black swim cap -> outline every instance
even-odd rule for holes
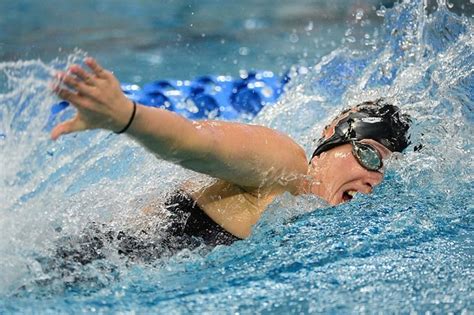
[[[323,152],[345,143],[366,139],[371,139],[380,143],[393,152],[401,152],[410,144],[408,130],[410,126],[411,122],[410,116],[406,114],[401,114],[398,107],[385,102],[382,98],[373,102],[371,101],[362,103],[352,108],[342,112],[340,116],[348,113],[348,115],[338,121],[333,135],[327,139],[323,137],[318,142],[317,148],[311,157],[317,156]]]

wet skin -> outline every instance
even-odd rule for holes
[[[286,135],[268,127],[221,121],[191,121],[169,111],[138,105],[135,118],[126,133],[150,151],[159,157],[216,179],[210,186],[193,188],[187,190],[206,214],[225,229],[236,236],[244,238],[250,235],[252,227],[275,197],[285,192],[295,195],[314,194],[334,205],[350,200],[355,192],[367,194],[383,179],[383,172],[369,171],[362,167],[352,153],[351,144],[344,144],[322,153],[308,162],[303,148]],[[116,131],[122,129],[130,119],[133,105],[123,94],[119,82],[111,72],[104,69],[91,57],[84,61],[91,71],[87,71],[76,65],[71,66],[68,72],[57,75],[69,89],[57,85],[55,91],[61,98],[71,102],[78,112],[72,119],[57,125],[52,131],[51,138],[56,139],[65,134],[98,128]],[[384,159],[389,155],[390,151],[374,140],[363,140],[376,148]],[[329,138],[334,131],[334,127],[340,117],[325,129],[324,136]]]
[[[352,200],[353,193],[358,193],[369,194],[375,186],[381,183],[383,179],[383,168],[378,171],[370,171],[361,166],[352,153],[352,144],[343,144],[324,152],[313,158],[309,166],[308,172],[315,181],[313,184],[317,187],[309,189],[315,194],[326,200],[329,204],[335,205]],[[391,156],[392,152],[387,148],[375,140],[369,139],[364,139],[359,142],[370,145],[378,151],[383,160],[387,159]],[[349,112],[335,118],[332,122],[325,127],[322,134],[323,138],[328,139],[334,134],[337,123],[349,114]]]
[[[309,167],[309,172],[315,180],[312,191],[332,205],[336,205],[349,200],[353,198],[348,192],[356,192],[365,194],[369,194],[375,186],[379,184],[383,179],[383,172],[379,171],[370,171],[361,166],[352,153],[352,144],[344,144],[322,153],[318,156],[314,157]],[[384,158],[387,156],[383,150],[378,150]]]

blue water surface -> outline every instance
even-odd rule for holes
[[[0,5],[14,12],[0,19],[0,25],[11,27],[14,17],[22,16],[28,27],[17,28],[24,38],[12,38],[9,32],[0,32],[0,149],[2,158],[0,224],[0,313],[106,313],[215,314],[414,313],[474,313],[473,275],[474,271],[472,148],[474,93],[474,37],[471,4],[428,3],[413,0],[395,4],[357,1],[326,6],[322,2],[309,0],[290,5],[285,2],[242,2],[248,13],[239,6],[218,1],[223,8],[242,13],[230,16],[210,1],[157,4],[146,0],[134,5],[123,2],[78,2],[73,12],[68,5],[52,1],[40,6],[31,0]],[[52,104],[59,102],[48,89],[54,72],[82,59],[87,54],[97,56],[125,82],[142,84],[164,78],[185,79],[204,74],[238,74],[241,69],[266,69],[292,76],[279,103],[266,107],[252,120],[289,134],[310,153],[323,127],[340,109],[370,99],[384,97],[413,116],[412,143],[407,152],[389,161],[385,181],[370,195],[357,197],[351,202],[331,208],[315,197],[283,195],[271,204],[249,239],[212,249],[202,247],[146,263],[127,260],[117,255],[113,243],[106,247],[105,258],[84,266],[74,264],[62,269],[48,268],[58,259],[53,255],[59,241],[79,235],[90,222],[104,222],[115,231],[126,229],[132,232],[164,220],[144,215],[140,210],[162,198],[186,178],[206,181],[201,176],[157,159],[131,140],[102,131],[92,131],[67,136],[55,142],[50,141],[48,120]],[[83,15],[92,6],[109,26],[102,29],[98,16],[85,23]],[[56,12],[59,27],[54,27],[37,12]],[[61,43],[41,41],[51,32],[64,39]],[[122,32],[127,24],[138,36],[129,39]],[[62,120],[74,114],[70,107],[55,119]],[[23,53],[13,46],[23,41],[28,48]],[[151,35],[155,29],[165,29],[158,40]],[[69,13],[67,24],[58,17]],[[101,44],[89,45],[99,35]],[[188,24],[199,25],[195,34]],[[321,25],[334,31],[328,36]]]

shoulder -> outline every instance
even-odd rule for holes
[[[299,193],[301,180],[305,177],[308,171],[308,160],[304,148],[288,135],[277,130],[262,126],[255,126],[264,139],[271,139],[271,143],[265,145],[263,150],[267,151],[267,156],[269,159],[269,164],[268,179],[267,194],[275,196],[286,191],[296,195]],[[252,189],[245,187],[243,188],[254,195],[258,195],[262,191],[262,186]]]

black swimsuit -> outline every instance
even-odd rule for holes
[[[98,259],[105,258],[104,249],[106,243],[116,244],[112,247],[117,249],[118,253],[131,259],[151,262],[165,255],[171,255],[182,249],[194,249],[203,244],[213,247],[219,245],[229,245],[238,240],[238,238],[225,230],[211,219],[207,215],[188,194],[179,191],[165,202],[165,207],[170,213],[171,219],[161,239],[150,241],[123,231],[117,232],[112,230],[104,224],[92,223],[76,238],[67,237],[62,239],[56,250],[56,256],[66,260],[86,264]],[[147,236],[146,231],[140,232]]]
[[[229,245],[238,240],[238,238],[225,230],[210,218],[189,195],[183,192],[178,192],[165,203],[166,208],[176,217],[171,225],[169,229],[169,233],[174,236],[180,236],[185,235],[201,239],[204,244],[212,246],[221,245]]]

